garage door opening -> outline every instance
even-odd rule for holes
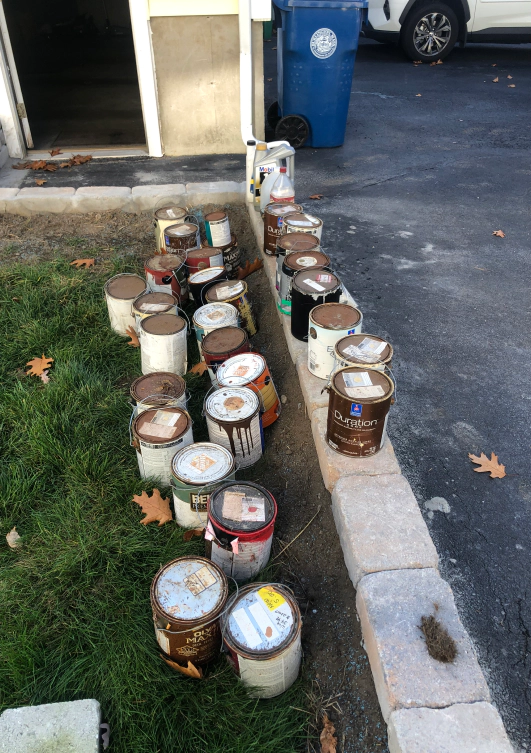
[[[144,147],[145,135],[128,0],[3,0],[4,13],[31,134],[27,145],[38,150],[60,148]]]

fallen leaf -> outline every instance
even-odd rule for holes
[[[206,363],[207,362],[201,361],[200,362],[194,365],[189,371],[189,373],[199,374],[200,375],[204,374],[208,367]]]
[[[202,536],[204,529],[205,531],[204,526],[200,528],[190,529],[186,531],[183,535],[183,540],[186,542],[190,541],[193,538]]]
[[[48,182],[44,179],[35,179],[35,184],[36,182],[37,186],[43,186],[43,185]]]
[[[496,77],[496,78],[492,80],[495,84],[496,83],[499,81],[499,77]]]
[[[320,194],[309,195],[309,199],[314,200],[318,200],[322,199],[324,195]]]
[[[268,83],[269,82],[273,81],[273,78],[267,78]]]
[[[44,371],[49,369],[54,360],[53,358],[46,358],[44,353],[41,358],[35,358],[30,361],[26,364],[26,369],[29,365],[31,367],[27,374],[30,375],[40,376]]]
[[[57,171],[58,167],[55,163],[46,163],[44,167],[42,169],[46,171],[53,172]]]
[[[75,266],[77,268],[82,268],[80,267],[88,268],[94,266],[94,262],[95,262],[94,258],[91,259],[89,258],[85,259],[77,259],[71,262],[70,264],[71,266]]]
[[[127,335],[131,338],[129,342],[127,344],[133,347],[140,347],[139,339],[138,338],[137,334],[133,326],[128,326],[126,329]]]
[[[46,370],[41,374],[40,373],[40,378],[44,384],[49,383],[50,379],[48,375],[50,371]]]
[[[147,516],[140,521],[144,526],[151,522],[159,521],[159,527],[166,523],[171,521],[172,517],[169,504],[169,498],[162,498],[158,489],[153,489],[151,498],[145,490],[141,495],[133,495],[133,501],[142,507],[142,511]]]
[[[509,76],[508,74],[507,79],[512,79],[513,78],[510,74]]]
[[[172,668],[187,676],[191,677],[195,679],[203,679],[203,673],[201,668],[196,668],[189,660],[186,668],[182,666],[168,658],[160,654],[160,657]]]
[[[512,84],[509,84],[508,87],[511,88],[515,88],[516,85]]]
[[[15,549],[22,546],[22,540],[20,536],[16,530],[16,527],[13,527],[10,532],[6,536],[6,540],[10,548]]]
[[[242,280],[263,267],[263,262],[257,258],[251,263],[247,260],[243,269],[240,265],[237,272],[237,279]]]
[[[60,148],[54,148],[56,149],[52,149],[49,153],[51,157],[58,156],[56,155],[62,154],[62,152]]]
[[[442,65],[443,63],[443,61],[439,59],[440,60],[435,61],[431,63],[430,64],[430,68],[431,66]]]
[[[92,160],[92,155],[87,155],[83,156],[78,154],[79,155],[74,155],[70,158],[69,162],[73,165],[78,165],[83,164],[91,160]]]
[[[421,94],[417,94],[416,97],[421,97],[422,95]]]
[[[423,63],[422,59],[417,61],[412,61],[414,65],[419,65]]]
[[[12,300],[15,302],[20,302],[20,298],[18,297],[12,297]]]
[[[323,728],[320,735],[321,753],[336,753],[337,739],[334,735],[335,731],[335,727],[334,726],[325,713],[323,719]]]
[[[493,232],[492,235],[495,236],[503,238],[505,237],[505,233],[501,230],[497,230]]]
[[[64,163],[59,163],[59,168],[67,168],[71,167],[71,166],[70,162],[62,162]]]
[[[496,64],[492,64],[492,67],[496,67],[498,65]]]
[[[468,457],[470,458],[473,463],[477,463],[479,467],[472,469],[476,472],[489,472],[491,478],[502,478],[506,476],[505,470],[505,466],[500,464],[498,461],[498,457],[493,453],[491,453],[490,461],[483,452],[479,457],[469,453]]]

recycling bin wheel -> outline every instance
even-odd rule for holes
[[[266,116],[267,122],[272,129],[275,129],[280,119],[278,101],[274,101],[268,108]]]
[[[308,139],[310,131],[308,121],[300,115],[286,115],[279,120],[275,128],[275,136],[277,140],[281,140],[288,141],[289,144],[296,149],[301,148]]]

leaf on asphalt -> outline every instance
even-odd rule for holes
[[[422,93],[421,95],[420,93],[415,96],[417,97],[422,97]]]
[[[67,168],[71,167],[70,162],[61,162],[63,163],[59,163],[59,168]]]
[[[142,508],[142,512],[147,516],[140,521],[144,526],[152,522],[159,521],[159,527],[166,523],[171,521],[172,517],[169,504],[169,498],[162,498],[158,489],[153,489],[151,498],[145,490],[141,495],[134,495],[132,500]]]
[[[45,370],[42,374],[39,375],[42,382],[46,384],[49,383],[50,379],[48,375],[49,374],[49,370]]]
[[[74,155],[70,158],[69,162],[73,165],[78,165],[83,164],[91,160],[92,160],[92,155],[87,155],[83,156],[78,154],[79,155]]]
[[[197,679],[203,679],[203,673],[201,668],[196,668],[189,660],[186,668],[182,666],[161,654],[159,654],[161,658],[165,661],[167,665],[185,675],[192,678]]]
[[[498,65],[496,64],[492,64],[492,67],[496,67]]]
[[[334,734],[335,732],[335,727],[329,719],[326,712],[323,717],[323,728],[320,735],[321,753],[336,753],[337,739]]]
[[[479,467],[472,469],[476,472],[489,472],[491,478],[502,478],[506,476],[505,470],[505,466],[499,463],[498,458],[493,452],[490,459],[483,453],[478,457],[469,453],[468,456],[472,462],[478,464]]]
[[[60,148],[54,148],[56,149],[52,149],[49,153],[51,157],[58,156],[56,155],[62,154],[62,152]]]
[[[515,88],[516,85],[512,84],[509,84],[508,87],[511,88]]]
[[[431,63],[430,62],[430,67],[438,65],[442,65],[443,63],[443,61],[439,59],[440,60],[435,61]]]
[[[58,167],[57,164],[48,162],[45,165],[42,169],[46,171],[53,172],[57,171]]]
[[[267,78],[268,83],[269,82],[273,81],[273,78]]]
[[[47,180],[43,179],[35,179],[35,182],[37,186],[43,186],[46,182],[47,184]]]
[[[499,77],[496,77],[496,78],[491,81],[495,83],[499,82]]]
[[[206,363],[207,362],[201,361],[200,362],[194,365],[189,371],[189,373],[192,373],[200,375],[204,374],[208,367]]]
[[[35,358],[30,361],[26,365],[26,370],[29,365],[31,367],[27,374],[30,375],[40,376],[46,370],[50,369],[51,365],[55,359],[51,358],[46,358],[44,353],[41,358]]]
[[[318,200],[322,199],[324,195],[320,194],[309,195],[309,199],[314,200]]]
[[[127,334],[130,338],[130,341],[126,343],[133,347],[140,347],[140,343],[136,332],[133,326],[128,326],[126,329]]]
[[[414,65],[419,65],[423,63],[423,61],[422,60],[418,60],[416,61],[412,61]]]
[[[16,530],[16,527],[13,527],[10,532],[6,536],[6,540],[10,548],[14,549],[19,548],[22,544],[22,539]]]
[[[507,79],[512,79],[513,78],[510,74],[509,76],[508,74]]]
[[[505,233],[501,230],[495,230],[497,231],[493,231],[492,235],[495,236],[502,238],[506,237],[505,236]]]
[[[94,262],[95,262],[94,258],[89,258],[85,259],[77,259],[71,262],[70,264],[71,266],[75,266],[77,268],[82,268],[80,267],[88,268],[94,266]]]
[[[237,279],[242,280],[263,267],[263,262],[257,258],[251,263],[247,260],[244,267],[239,266],[237,273]]]
[[[183,540],[186,542],[190,541],[192,538],[197,537],[201,537],[205,529],[202,527],[200,528],[196,528],[187,530],[183,535]]]

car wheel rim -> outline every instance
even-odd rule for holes
[[[414,30],[414,44],[416,51],[428,56],[436,56],[440,54],[448,44],[451,34],[451,25],[449,20],[443,13],[430,13],[419,20]]]

